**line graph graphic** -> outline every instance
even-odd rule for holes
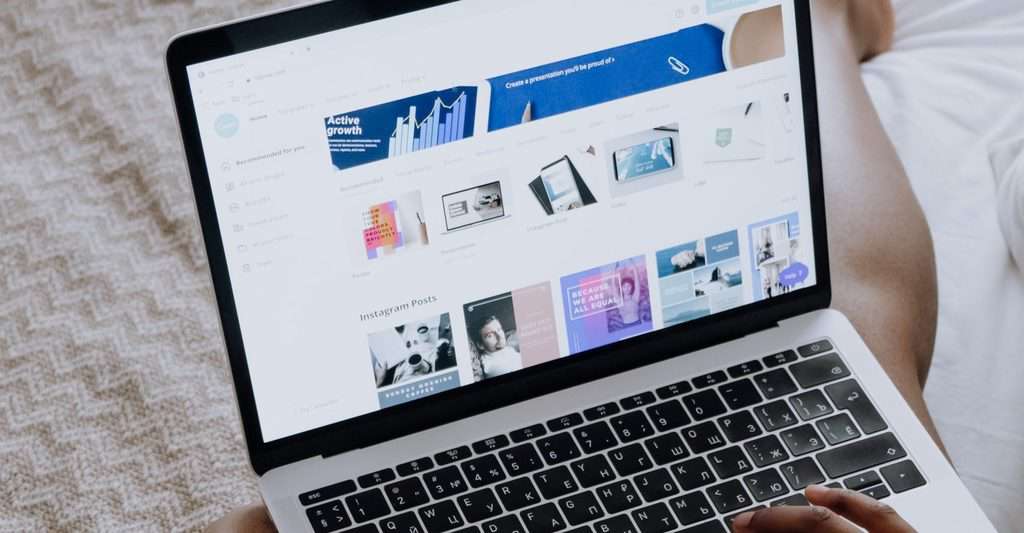
[[[388,152],[389,158],[464,139],[467,105],[467,94],[463,91],[450,105],[446,105],[439,96],[435,99],[430,113],[421,121],[417,122],[417,107],[413,105],[409,106],[408,115],[396,117],[396,126],[389,139]]]

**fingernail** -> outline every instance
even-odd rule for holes
[[[751,523],[754,513],[752,512],[746,512],[736,517],[733,521],[733,526],[736,527],[746,528]]]
[[[818,485],[811,485],[806,488],[806,492],[808,496],[813,494],[818,495],[822,495],[828,492],[830,489],[824,486]]]

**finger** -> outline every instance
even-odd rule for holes
[[[857,528],[835,513],[824,507],[788,506],[780,506],[740,515],[733,522],[733,529],[735,533],[860,533]]]
[[[830,489],[819,486],[809,486],[806,491],[806,496],[812,504],[827,507],[860,526],[870,531],[880,533],[911,533],[915,531],[892,507],[870,497],[854,491],[839,489]]]

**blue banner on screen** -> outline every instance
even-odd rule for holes
[[[492,91],[488,130],[493,131],[634,95],[686,82],[726,71],[722,53],[724,33],[714,26],[703,24],[670,34],[569,59],[490,79]]]
[[[324,119],[332,162],[337,169],[341,170],[368,163],[396,157],[472,137],[477,103],[477,87],[455,87],[450,89],[422,94],[359,110],[331,116]]]

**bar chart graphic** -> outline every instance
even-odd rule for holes
[[[388,153],[389,158],[460,140],[465,137],[467,94],[463,91],[450,105],[446,105],[440,97],[436,97],[431,111],[424,120],[417,122],[417,106],[410,106],[407,116],[397,117],[395,129],[389,138]]]
[[[336,169],[343,170],[424,150],[473,137],[478,88],[473,86],[458,86],[443,90],[424,93],[358,110],[329,116],[323,119],[332,161]]]

